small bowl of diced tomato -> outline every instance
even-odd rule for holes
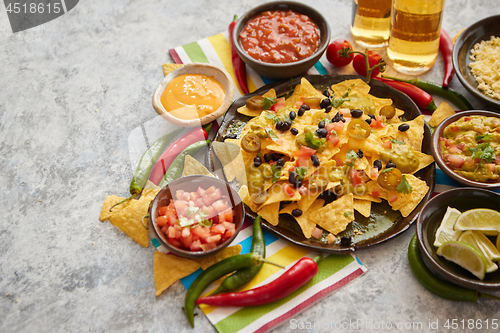
[[[443,120],[433,133],[431,147],[434,158],[440,169],[451,178],[462,185],[490,189],[500,189],[500,114],[495,112],[480,110],[470,110],[457,113]]]
[[[237,192],[227,183],[217,178],[205,176],[186,176],[171,182],[159,192],[150,207],[150,220],[154,230],[160,241],[167,249],[177,255],[189,258],[206,256],[219,251],[226,247],[235,239],[243,224],[245,214],[242,201]]]

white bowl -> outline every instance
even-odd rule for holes
[[[213,65],[204,63],[193,63],[189,64],[186,64],[166,75],[154,92],[152,100],[153,107],[158,114],[171,123],[178,126],[187,127],[194,127],[204,125],[223,115],[230,105],[231,105],[234,93],[234,85],[231,78],[227,72],[223,69]],[[185,74],[203,74],[212,77],[220,83],[224,89],[225,95],[222,105],[215,111],[201,118],[188,120],[178,118],[174,116],[164,108],[160,100],[162,94],[167,85],[176,77]]]

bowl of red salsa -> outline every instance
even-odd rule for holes
[[[242,227],[245,215],[242,201],[237,192],[225,182],[217,178],[199,175],[183,177],[171,182],[160,191],[152,202],[150,209],[150,220],[159,241],[170,251],[177,255],[189,258],[206,256],[219,251],[228,246],[234,239]]]
[[[457,113],[445,119],[435,130],[433,134],[431,147],[434,158],[440,169],[457,182],[463,185],[491,189],[500,189],[500,114],[490,111],[472,110]]]
[[[262,76],[273,79],[280,79],[293,77],[306,73],[321,57],[329,44],[331,33],[329,25],[323,15],[313,8],[305,4],[291,1],[276,1],[263,4],[252,9],[243,15],[238,21],[234,29],[232,39],[238,53],[244,62]]]

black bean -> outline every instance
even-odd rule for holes
[[[261,158],[258,156],[256,157],[255,157],[253,161],[254,161],[254,165],[257,169],[262,163]]]
[[[331,105],[331,102],[329,98],[327,98],[323,99],[320,103],[320,107],[323,109],[327,107],[329,105]]]
[[[294,120],[296,117],[296,113],[295,111],[291,111],[289,114],[289,118],[292,120]]]
[[[350,246],[352,241],[351,237],[347,236],[343,236],[345,237],[341,237],[341,245],[346,246]]]
[[[405,132],[406,131],[410,128],[409,124],[405,123],[403,124],[402,124],[398,126],[398,130],[401,132]]]
[[[371,119],[376,120],[376,116],[372,114],[368,114],[368,115]]]
[[[367,118],[365,121],[369,124],[371,124],[372,120],[371,118]]]
[[[235,139],[237,138],[237,134],[232,133],[227,135],[224,137],[224,141],[226,139]]]
[[[319,128],[316,132],[318,136],[318,137],[322,138],[326,138],[326,137],[328,133],[328,131],[324,128]]]
[[[389,161],[386,166],[386,168],[396,168],[396,164],[391,161]]]
[[[295,172],[296,171],[293,171],[289,173],[289,183],[293,185],[297,180],[296,176],[297,178],[297,176]]]
[[[313,165],[314,166],[318,167],[320,164],[320,162],[317,156],[313,154],[312,156],[311,154],[311,158]]]
[[[292,182],[292,186],[295,188],[300,188],[302,186],[302,182],[300,180],[296,180],[293,184]]]
[[[295,128],[291,128],[290,132],[294,135],[297,135],[299,133],[298,129]]]
[[[283,120],[282,122],[281,120],[277,122],[275,126],[276,128],[276,129],[281,131],[283,127],[283,123],[284,125]]]
[[[330,98],[331,96],[332,98],[332,95],[329,89],[325,89],[323,92],[323,95]]]
[[[351,116],[354,118],[359,118],[363,115],[363,111],[359,109],[354,109],[350,111]]]
[[[268,163],[271,161],[272,157],[270,154],[264,154],[264,160],[267,164]]]
[[[301,105],[298,111],[298,116],[303,116],[305,112],[306,111],[310,109],[310,107],[305,104]]]
[[[294,209],[292,212],[292,214],[294,217],[298,217],[302,215],[303,211],[302,213],[302,210],[298,209]]]
[[[373,164],[375,168],[376,168],[380,171],[382,168],[382,163],[380,159],[376,159],[378,160],[375,160]]]
[[[285,163],[285,159],[283,158],[279,158],[276,164],[276,165],[280,167],[283,167]]]
[[[332,107],[333,106],[329,105],[324,108],[325,109],[325,113],[329,113],[331,111]]]
[[[363,154],[364,156],[362,149],[359,149],[357,153],[357,154],[359,158],[363,158]]]
[[[336,113],[332,120],[332,122],[337,122],[341,121],[342,117],[343,117],[341,113],[339,112],[337,112],[337,115]]]
[[[287,121],[283,124],[282,131],[286,131],[290,129],[292,124],[291,121]]]
[[[318,127],[321,128],[325,128],[325,122],[324,121],[320,121],[318,124]]]
[[[277,153],[273,153],[271,154],[272,160],[277,161],[284,155]]]

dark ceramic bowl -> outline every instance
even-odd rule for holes
[[[150,221],[154,231],[161,244],[165,246],[168,250],[177,255],[188,258],[199,258],[214,254],[228,246],[235,238],[241,229],[245,216],[244,207],[241,199],[235,190],[225,182],[217,178],[199,175],[201,176],[188,176],[180,178],[170,183],[160,191],[152,202],[150,209]],[[212,250],[204,251],[194,251],[184,250],[174,246],[170,243],[161,231],[155,220],[159,217],[159,211],[160,207],[168,205],[175,194],[176,190],[181,190],[193,192],[200,186],[204,189],[208,188],[213,185],[222,190],[222,194],[228,197],[231,203],[234,214],[233,222],[237,225],[235,234]]]
[[[462,212],[470,209],[479,208],[487,208],[498,210],[500,199],[500,194],[483,189],[473,188],[457,188],[440,193],[436,196],[426,203],[419,215],[416,227],[419,246],[425,264],[434,274],[443,279],[464,287],[477,290],[488,291],[496,291],[500,290],[500,269],[492,273],[487,273],[483,281],[478,279],[468,271],[436,254],[437,248],[433,246],[435,239],[435,234],[444,216],[448,206],[459,209]]]
[[[435,184],[435,163],[432,164],[423,169],[418,171],[415,175],[426,182],[429,187],[429,191],[415,209],[406,217],[402,217],[399,212],[390,216],[386,212],[389,207],[383,204],[372,204],[373,216],[367,219],[355,212],[356,221],[368,227],[380,218],[389,223],[390,227],[384,227],[374,228],[368,237],[364,234],[360,236],[353,232],[356,227],[352,222],[344,233],[352,238],[352,244],[348,246],[340,243],[324,244],[305,238],[297,224],[289,214],[279,214],[279,224],[274,226],[262,218],[262,227],[281,238],[311,251],[327,253],[346,253],[376,245],[389,240],[404,232],[416,221],[418,213],[433,193]],[[302,77],[298,77],[290,80],[272,83],[262,87],[255,91],[236,100],[225,115],[224,120],[214,140],[223,141],[224,136],[228,134],[231,125],[241,122],[246,123],[250,118],[237,112],[238,108],[245,105],[246,99],[256,95],[261,95],[273,87],[278,96],[285,95],[291,92],[296,85],[300,83]],[[394,106],[405,111],[404,116],[408,120],[413,119],[421,115],[420,110],[410,98],[405,94],[379,81],[373,80],[369,84],[371,88],[370,94],[380,98],[389,98],[393,100]],[[350,75],[332,75],[310,75],[305,77],[312,85],[321,90],[334,84],[351,79],[360,79],[360,76]],[[207,155],[207,167],[223,178],[222,168],[220,162],[211,148]],[[425,124],[422,146],[422,152],[431,155],[431,129]],[[253,219],[258,215],[247,208],[245,213]]]
[[[474,45],[484,40],[490,40],[491,36],[500,37],[500,15],[496,15],[484,19],[475,23],[464,30],[454,44],[453,53],[453,66],[457,76],[462,84],[473,96],[486,103],[492,107],[500,110],[500,101],[487,96],[483,92],[477,88],[478,84],[475,78],[471,72],[468,66],[471,61],[469,57],[470,55],[470,50],[473,49]]]
[[[243,15],[236,24],[231,38],[239,55],[244,62],[262,76],[273,79],[281,79],[294,77],[306,73],[322,56],[329,44],[331,33],[329,25],[325,18],[316,10],[306,4],[289,1],[276,1],[263,4],[252,9]],[[242,30],[250,20],[266,11],[274,11],[279,10],[286,11],[291,10],[298,13],[306,15],[315,22],[320,31],[320,43],[317,50],[309,57],[296,62],[286,63],[268,63],[257,60],[248,55],[241,45],[239,35]]]
[[[444,129],[453,122],[458,121],[461,117],[475,115],[500,118],[500,114],[495,112],[479,110],[472,110],[468,111],[459,112],[445,119],[435,130],[432,136],[431,147],[432,153],[435,160],[440,169],[444,172],[451,178],[462,185],[490,189],[500,189],[500,182],[490,183],[480,182],[471,180],[454,171],[445,161],[442,155],[440,142],[439,138],[443,136]]]

